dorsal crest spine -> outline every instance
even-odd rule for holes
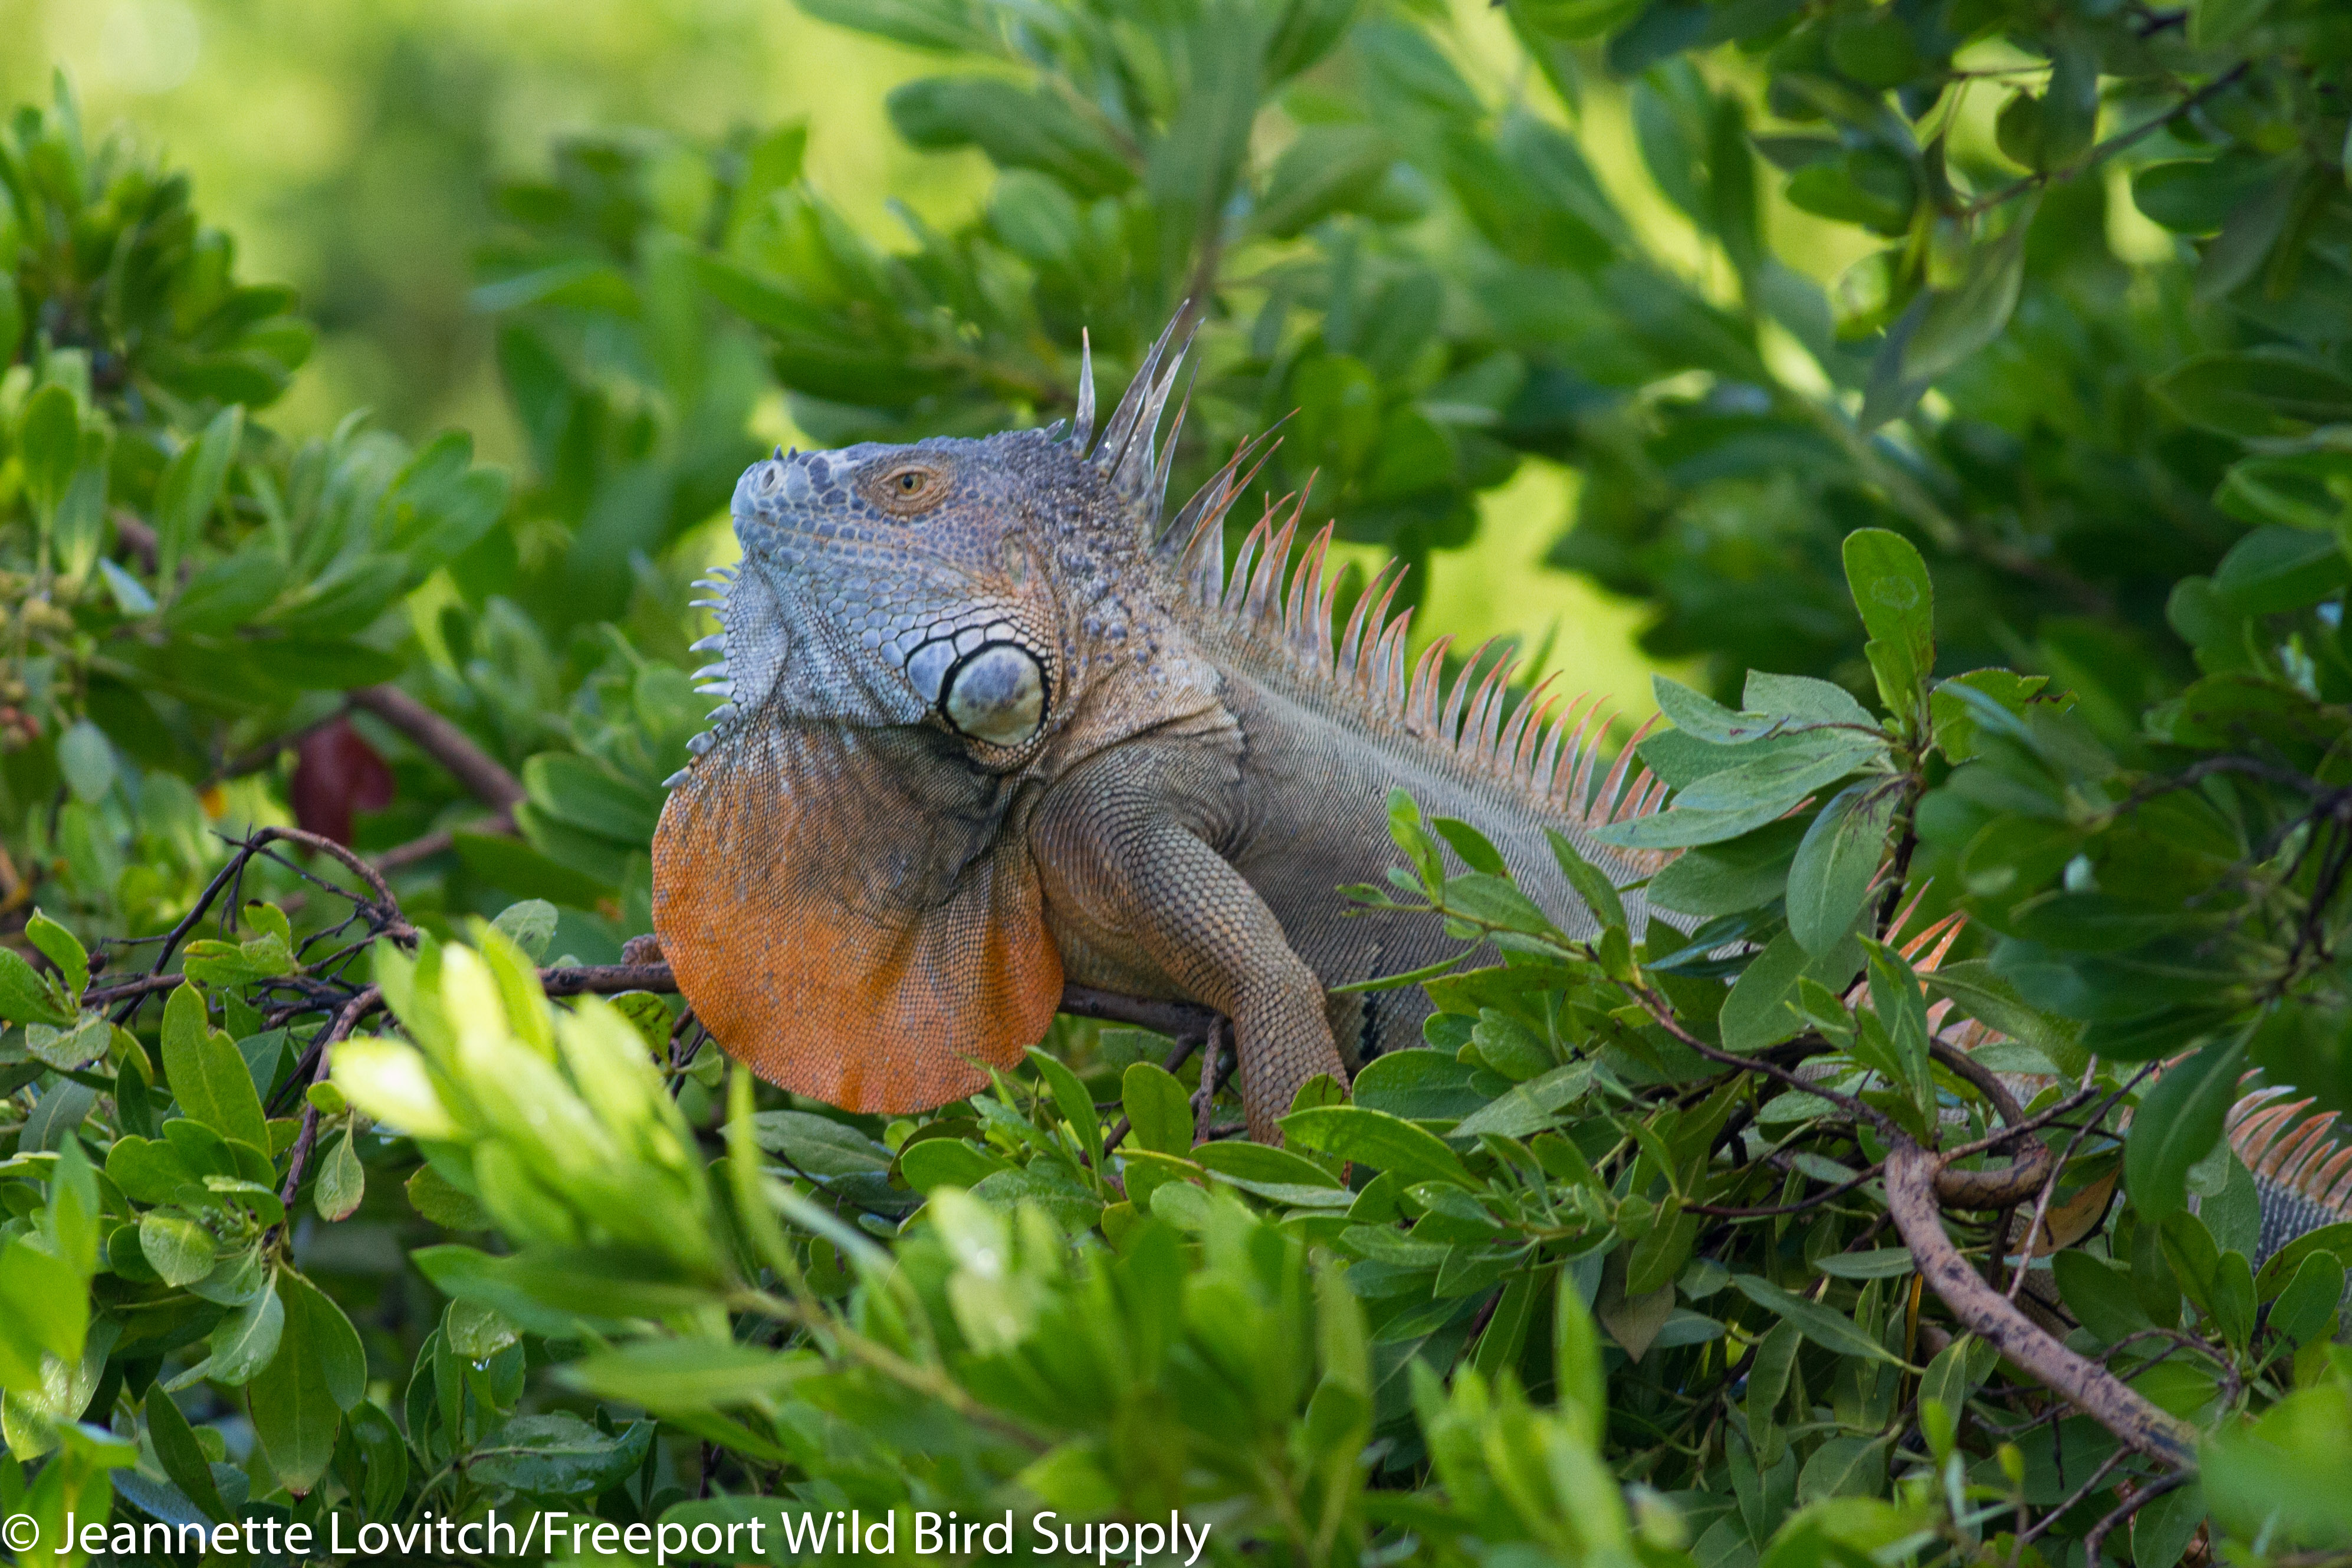
[[[1513,706],[1508,694],[1520,660],[1517,649],[1489,638],[1446,683],[1444,664],[1453,638],[1439,636],[1405,669],[1412,609],[1390,615],[1405,568],[1393,562],[1373,574],[1335,641],[1335,613],[1344,570],[1329,559],[1335,524],[1325,523],[1291,559],[1307,501],[1304,491],[1272,500],[1241,542],[1229,570],[1223,559],[1223,520],[1275,444],[1264,437],[1245,441],[1173,518],[1158,549],[1182,601],[1215,622],[1262,658],[1359,707],[1366,723],[1433,747],[1454,766],[1518,789],[1546,811],[1591,829],[1656,811],[1663,806],[1666,786],[1645,767],[1634,771],[1634,747],[1656,721],[1653,717],[1620,749],[1596,786],[1608,731],[1604,707],[1580,697],[1556,719],[1559,698],[1544,695],[1549,677]],[[1665,852],[1611,851],[1640,870],[1653,870],[1672,857]]]

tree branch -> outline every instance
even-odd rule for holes
[[[2091,1416],[2133,1450],[2178,1469],[2194,1467],[2197,1436],[2194,1428],[2167,1414],[2105,1369],[2076,1354],[2026,1317],[2020,1309],[1990,1288],[1965,1260],[1943,1229],[1937,1196],[1942,1158],[1898,1133],[1887,1156],[1885,1181],[1889,1212],[1927,1281],[1958,1321],[2047,1387]]]
[[[504,814],[527,796],[516,777],[478,746],[462,729],[411,695],[392,685],[354,689],[346,695],[352,706],[379,718],[434,758],[477,798]]]

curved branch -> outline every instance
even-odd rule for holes
[[[2023,1147],[2008,1167],[1987,1170],[1960,1170],[1950,1167],[1948,1155],[1939,1161],[1935,1178],[1936,1196],[1945,1207],[1978,1210],[2004,1208],[2035,1197],[2055,1171],[2055,1156],[2047,1145],[2019,1126],[2026,1118],[2021,1106],[1995,1075],[1963,1052],[1941,1041],[1930,1041],[1930,1057],[1982,1093],[2014,1136],[2023,1141]]]
[[[382,720],[435,759],[479,800],[503,813],[525,799],[525,790],[514,775],[475,743],[457,726],[399,688],[388,685],[354,689],[346,694],[351,704]]]
[[[2029,1375],[2097,1421],[2131,1449],[2173,1468],[2189,1469],[2196,1464],[2196,1429],[2167,1414],[2105,1369],[2066,1348],[1990,1287],[1963,1258],[1942,1228],[1937,1188],[1943,1158],[1899,1134],[1891,1146],[1885,1173],[1888,1208],[1923,1277],[1958,1320]]]

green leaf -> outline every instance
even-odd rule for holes
[[[1548,826],[1545,832],[1557,863],[1575,894],[1593,914],[1603,928],[1627,926],[1627,917],[1616,888],[1605,873],[1589,862],[1566,836]]]
[[[2297,438],[2320,426],[2352,422],[2352,380],[2294,349],[2267,348],[2190,357],[2151,383],[2155,395],[2183,418],[2208,430],[2243,439]]]
[[[625,1402],[665,1416],[730,1406],[763,1404],[786,1392],[795,1381],[824,1370],[823,1363],[804,1353],[778,1353],[736,1343],[692,1339],[642,1342],[594,1354],[562,1369],[563,1381],[597,1397]]]
[[[1789,873],[1786,897],[1790,932],[1810,955],[1824,955],[1851,934],[1886,850],[1886,833],[1901,792],[1884,781],[1864,781],[1843,790],[1815,817],[1799,848]]]
[[[1205,1144],[1192,1153],[1199,1165],[1212,1172],[1252,1183],[1345,1191],[1336,1178],[1318,1164],[1288,1150],[1235,1140]]]
[[[1742,700],[1745,710],[1790,721],[1789,731],[1798,733],[1814,725],[1857,726],[1876,732],[1880,722],[1843,686],[1813,677],[1750,670],[1744,685]]]
[[[1812,1503],[1827,1498],[1874,1496],[1885,1489],[1887,1438],[1841,1436],[1830,1437],[1806,1461],[1798,1479],[1797,1498],[1801,1503]]]
[[[271,1146],[264,1113],[244,1058],[226,1034],[210,1028],[203,994],[192,984],[177,987],[166,1005],[163,1029],[163,1059],[171,1091],[186,1114],[221,1134],[265,1150]]]
[[[288,568],[265,543],[257,540],[203,569],[187,581],[164,614],[164,624],[171,632],[195,636],[227,636],[256,619],[282,591],[288,580]]]
[[[75,1015],[60,1005],[45,982],[24,957],[10,947],[0,946],[0,1019],[19,1023],[37,1021],[56,1027],[72,1023]]]
[[[2209,1043],[2191,1058],[2167,1070],[2136,1111],[2126,1143],[2124,1176],[2134,1205],[2147,1222],[2160,1222],[2185,1203],[2188,1171],[2220,1144],[2230,1105],[2234,1102],[2247,1040],[2242,1035],[2236,1040]]]
[[[1554,1364],[1561,1409],[1580,1426],[1585,1442],[1596,1440],[1608,1423],[1607,1386],[1598,1329],[1591,1312],[1573,1281],[1563,1275],[1555,1291]]]
[[[1411,1181],[1435,1180],[1465,1186],[1475,1185],[1456,1156],[1439,1138],[1421,1127],[1392,1115],[1357,1105],[1335,1105],[1296,1112],[1280,1122],[1286,1138],[1304,1148],[1361,1163],[1378,1171],[1393,1171]]]
[[[1957,1417],[1975,1391],[1986,1381],[1999,1362],[1999,1353],[1990,1343],[1971,1334],[1961,1334],[1938,1352],[1923,1375],[1920,1385],[1921,1396],[1939,1399]]]
[[[139,1237],[142,1254],[167,1285],[178,1288],[210,1274],[217,1259],[213,1236],[201,1226],[190,1220],[152,1211],[140,1217]]]
[[[405,1192],[412,1207],[427,1220],[447,1230],[467,1233],[488,1229],[493,1222],[477,1197],[456,1186],[433,1165],[420,1166],[405,1184]]]
[[[1138,1148],[1180,1156],[1189,1155],[1193,1141],[1193,1118],[1188,1096],[1180,1082],[1157,1064],[1140,1061],[1129,1064],[1122,1077],[1122,1105],[1130,1124],[1129,1138]]]
[[[358,1155],[354,1139],[348,1132],[335,1139],[322,1156],[312,1193],[313,1205],[321,1218],[332,1223],[350,1218],[364,1199],[366,1172]]]
[[[940,1186],[972,1187],[999,1172],[1011,1168],[1005,1162],[971,1144],[953,1137],[936,1137],[908,1145],[898,1161],[901,1176],[915,1192],[928,1194]]]
[[[1664,716],[1678,728],[1706,741],[1727,745],[1745,744],[1778,731],[1781,722],[1766,716],[1739,713],[1725,707],[1687,686],[1663,675],[1653,676],[1653,693]]]
[[[66,982],[69,1001],[77,1005],[89,982],[89,973],[87,951],[74,934],[36,908],[25,926],[26,936],[59,971]]]
[[[649,789],[614,777],[586,758],[563,753],[541,752],[525,762],[521,778],[532,803],[562,822],[586,832],[634,845],[648,843],[657,822],[661,800]]]
[[[1808,733],[1801,742],[1754,761],[1713,773],[1676,793],[1675,810],[1743,812],[1767,809],[1776,817],[1817,789],[1851,773],[1886,750],[1884,737],[1842,730]]]
[[[1849,591],[1872,641],[1867,650],[1884,705],[1898,717],[1912,713],[1935,662],[1933,583],[1918,549],[1900,535],[1885,529],[1866,528],[1848,534],[1842,549]]]
[[[276,1356],[283,1340],[285,1309],[273,1281],[217,1324],[209,1337],[209,1355],[165,1385],[166,1392],[175,1392],[205,1379],[232,1387],[247,1384]]]
[[[1717,1020],[1725,1050],[1750,1051],[1790,1039],[1803,1028],[1803,1021],[1791,1006],[1801,978],[1811,978],[1834,992],[1842,992],[1865,963],[1861,945],[1850,937],[1823,955],[1808,955],[1791,932],[1781,932],[1751,959],[1726,998]]]
[[[44,532],[47,532],[58,505],[72,482],[80,460],[81,435],[79,409],[72,392],[54,382],[37,392],[26,402],[17,434],[17,455],[22,465],[24,489]]]
[[[256,1433],[278,1479],[298,1495],[309,1492],[329,1464],[342,1411],[350,1409],[364,1395],[365,1358],[358,1335],[341,1309],[297,1273],[281,1270],[275,1285],[286,1311],[284,1330],[278,1354],[250,1385],[249,1400]]]
[[[219,503],[229,470],[241,444],[245,408],[233,402],[215,414],[197,439],[182,446],[166,465],[156,488],[153,519],[157,540],[157,577],[166,593],[179,581],[179,565]]]
[[[67,1362],[79,1362],[84,1350],[89,1307],[87,1278],[69,1261],[19,1235],[0,1247],[0,1364],[7,1361],[8,1342],[13,1341],[20,1354],[29,1354],[29,1372],[20,1377],[10,1372],[4,1380],[19,1390],[41,1385],[40,1353],[45,1352]]]
[[[1358,210],[1378,189],[1399,154],[1388,137],[1376,128],[1361,124],[1307,125],[1276,162],[1262,196],[1249,217],[1252,231],[1284,238],[1293,237],[1334,213]]]
[[[1649,0],[1512,0],[1510,10],[1532,30],[1546,37],[1574,42],[1602,38],[1643,13]]]
[[[363,1493],[360,1500],[363,1517],[383,1518],[406,1494],[409,1448],[387,1413],[364,1399],[347,1415],[358,1449]]]
[[[2320,1254],[2306,1258],[2273,1304],[2267,1324],[2291,1344],[2299,1345],[2313,1341],[2325,1332],[2336,1316],[2344,1293],[2347,1271],[2343,1264],[2331,1255]]]
[[[2020,205],[2008,228],[1997,240],[1976,246],[1959,283],[1953,288],[1932,295],[1925,314],[1900,350],[1900,377],[1905,384],[1923,387],[1951,371],[1994,340],[2005,328],[2021,292],[2027,236],[2034,215],[2035,203],[2030,199]]]
[[[1589,1061],[1562,1064],[1518,1084],[1456,1124],[1450,1135],[1459,1138],[1490,1134],[1521,1138],[1555,1124],[1563,1110],[1581,1097],[1591,1083],[1593,1068]]]
[[[1066,1064],[1042,1049],[1032,1047],[1028,1054],[1047,1086],[1053,1099],[1083,1151],[1098,1170],[1102,1160],[1103,1131],[1086,1086]]]
[[[533,963],[544,962],[556,929],[559,915],[554,904],[534,897],[509,905],[491,922]]]
[[[25,1049],[34,1059],[63,1072],[81,1068],[103,1056],[113,1041],[113,1030],[103,1014],[84,1014],[70,1030],[58,1030],[37,1022],[25,1026]]]
[[[1804,1337],[1834,1353],[1900,1365],[1900,1359],[1850,1319],[1823,1305],[1792,1294],[1759,1276],[1751,1274],[1734,1274],[1731,1283],[1751,1301],[1792,1323]]]
[[[893,126],[914,146],[940,150],[975,145],[1001,167],[1038,169],[1085,196],[1114,195],[1135,183],[1135,172],[1117,146],[1096,122],[1080,115],[1064,98],[991,77],[931,77],[906,83],[891,91],[886,102]]]
[[[2131,1333],[2151,1326],[2127,1273],[2074,1248],[2061,1249],[2052,1259],[2053,1276],[2069,1311],[2089,1330],[2105,1343],[2114,1343]]]
[[[890,1150],[855,1127],[828,1116],[806,1112],[782,1111],[758,1113],[752,1120],[753,1135],[761,1150],[789,1159],[800,1173],[820,1180],[851,1174],[887,1171],[892,1160]]]
[[[210,1465],[190,1424],[169,1395],[158,1387],[151,1389],[142,1406],[149,1435],[166,1475],[203,1511],[215,1521],[226,1521],[236,1516],[218,1490]]]
[[[154,1205],[194,1203],[194,1191],[202,1189],[196,1175],[168,1144],[133,1134],[119,1137],[110,1150],[104,1167],[108,1176],[126,1197],[138,1203]]]
[[[1913,1272],[1917,1265],[1908,1249],[1904,1246],[1829,1254],[1815,1260],[1812,1265],[1817,1272],[1841,1279],[1864,1280],[1896,1277]]]
[[[1485,834],[1470,823],[1456,819],[1439,817],[1431,820],[1430,826],[1453,848],[1471,872],[1497,876],[1508,876],[1507,867],[1501,854]]]
[[[464,1460],[467,1476],[478,1486],[508,1488],[539,1496],[589,1497],[613,1489],[640,1467],[654,1439],[655,1422],[638,1421],[610,1436],[569,1412],[518,1416],[484,1439]]]
[[[991,52],[997,47],[997,39],[968,0],[800,0],[801,9],[820,19],[881,37],[913,48],[942,53]]]
[[[1453,1053],[1420,1047],[1388,1051],[1364,1066],[1352,1086],[1355,1103],[1409,1120],[1454,1120],[1470,1115],[1489,1103],[1488,1096],[1471,1086],[1475,1068],[1458,1061]]]
[[[2273,0],[2192,0],[2189,7],[2188,33],[2190,43],[2200,50],[2228,46],[2260,21],[2269,11]]]
[[[2131,1523],[2130,1542],[2131,1562],[2142,1568],[2174,1568],[2182,1560],[2192,1539],[2206,1523],[2209,1511],[2202,1482],[2193,1479],[2187,1484],[2154,1499],[2137,1512]]]

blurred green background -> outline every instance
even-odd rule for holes
[[[453,424],[471,432],[483,461],[520,464],[525,446],[493,361],[491,320],[471,304],[475,249],[496,225],[492,188],[499,179],[544,174],[551,145],[568,134],[641,129],[704,138],[805,119],[808,178],[877,246],[901,249],[907,237],[894,204],[942,228],[971,215],[986,200],[992,170],[978,151],[918,152],[892,132],[883,104],[889,89],[937,68],[936,58],[816,20],[783,0],[0,0],[0,89],[10,101],[44,101],[60,68],[79,95],[92,136],[121,127],[190,173],[205,221],[236,236],[245,277],[291,284],[321,338],[270,422],[292,437],[323,434],[354,407],[412,440]],[[1633,645],[1643,607],[1543,563],[1575,499],[1570,470],[1534,459],[1508,486],[1483,495],[1476,543],[1430,560],[1420,630],[1469,640],[1517,632],[1540,646],[1569,688],[1606,693],[1629,715],[1649,713],[1651,661]],[[1589,105],[1599,171],[1655,246],[1696,259],[1703,247],[1650,184],[1622,117]],[[1524,61],[1500,16],[1467,0],[1455,15],[1467,72],[1502,91]],[[752,434],[763,442],[804,442],[776,393],[755,408]],[[1864,249],[1822,224],[1823,277]]]

